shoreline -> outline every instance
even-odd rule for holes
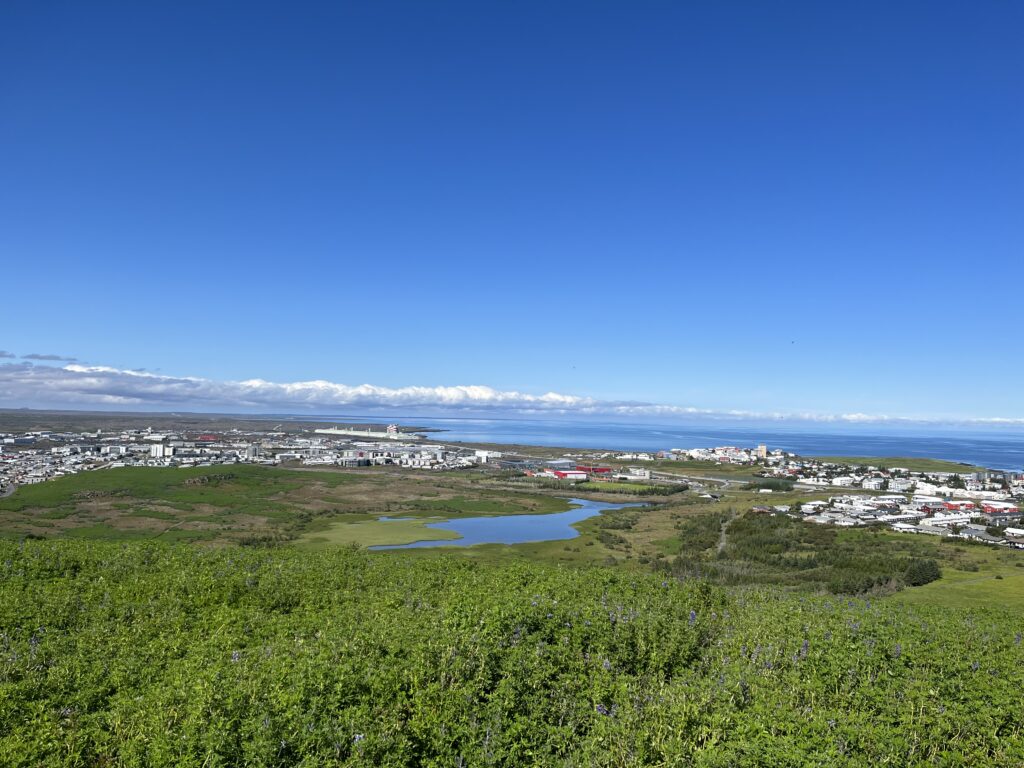
[[[552,456],[569,453],[612,454],[639,451],[653,453],[679,447],[690,448],[730,445],[746,447],[762,444],[807,458],[822,458],[855,465],[868,462],[883,466],[920,464],[949,465],[944,471],[988,469],[992,471],[1015,472],[1024,468],[1024,437],[1000,432],[979,435],[953,434],[932,437],[855,432],[843,433],[795,432],[764,426],[713,426],[585,423],[521,419],[464,419],[463,424],[474,426],[464,431],[450,423],[440,425],[425,417],[421,423],[397,421],[400,432],[412,439],[418,438],[476,449]],[[215,413],[42,410],[0,408],[0,432],[21,433],[36,431],[73,432],[118,431],[152,425],[154,429],[193,432],[249,432],[280,431],[291,435],[326,427],[374,429],[389,420],[352,416],[310,416],[291,414],[219,414]]]

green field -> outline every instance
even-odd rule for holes
[[[873,466],[886,469],[896,467],[918,472],[940,472],[971,473],[985,469],[975,465],[935,459],[904,457],[870,457],[819,456],[808,457],[819,461],[854,466]]]
[[[969,569],[951,567],[944,569],[943,576],[939,581],[896,594],[892,599],[910,604],[925,604],[961,608],[998,608],[1024,614],[1024,552],[980,545],[959,545],[959,553],[969,553],[965,562],[970,565]]]
[[[161,536],[222,544],[279,541],[316,538],[343,543],[407,543],[411,526],[372,523],[380,515],[433,519],[440,519],[499,514],[534,514],[569,510],[567,499],[538,492],[532,488],[492,488],[478,476],[463,474],[362,471],[314,471],[240,465],[183,469],[169,468],[127,468],[86,472],[19,488],[13,496],[0,500],[0,536],[83,537],[135,540]],[[396,541],[382,541],[380,535],[386,532],[397,535]],[[428,532],[422,538],[438,538]]]
[[[754,472],[761,468],[748,465],[739,465],[691,460],[659,460],[642,463],[644,467],[659,471],[674,472],[680,474],[719,476],[726,478],[738,477],[745,480],[753,476]]]
[[[373,519],[363,521],[327,523],[322,529],[314,528],[297,539],[296,544],[302,546],[321,547],[353,545],[363,547],[406,544],[418,541],[457,539],[458,535],[450,531],[426,528],[426,524],[433,522],[442,522],[447,518],[420,518],[389,521]]]
[[[600,481],[602,482],[592,482],[587,485],[587,490],[597,493],[600,492],[615,492],[634,493],[641,495],[645,492],[660,487],[654,485],[636,482]]]

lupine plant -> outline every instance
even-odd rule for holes
[[[908,607],[891,602],[791,594],[778,589],[713,587],[703,583],[604,568],[572,569],[533,564],[490,565],[452,556],[419,558],[348,551],[204,549],[180,545],[31,541],[0,544],[0,764],[14,766],[442,765],[701,766],[1024,765],[1022,625],[1016,616]]]

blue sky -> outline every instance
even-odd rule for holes
[[[48,3],[12,2],[0,9],[0,248],[5,288],[0,343],[0,405],[188,404],[188,393],[165,399],[107,381],[89,390],[86,371],[62,371],[63,361],[22,360],[28,354],[74,357],[82,364],[218,383],[258,379],[281,384],[314,380],[395,390],[478,385],[534,397],[554,392],[598,403],[653,403],[715,411],[1022,418],[1019,287],[1024,271],[1024,47],[1024,6],[1012,2],[690,3]]]

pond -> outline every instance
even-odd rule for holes
[[[375,550],[448,546],[469,546],[488,543],[515,544],[555,540],[572,539],[580,535],[572,525],[608,510],[647,506],[640,503],[612,504],[581,499],[568,499],[575,507],[565,512],[545,514],[516,514],[466,518],[426,524],[427,528],[456,532],[460,539],[427,540],[398,545],[379,545],[368,548]],[[384,522],[396,518],[379,518]]]

